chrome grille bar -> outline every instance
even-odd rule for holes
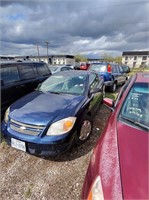
[[[12,119],[10,121],[10,127],[11,129],[20,133],[31,135],[37,135],[41,133],[45,128],[45,126],[40,126],[36,125],[38,126],[34,125],[26,124],[16,121]]]

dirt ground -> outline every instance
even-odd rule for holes
[[[68,152],[61,156],[53,159],[45,159],[33,156],[23,152],[10,147],[4,142],[0,144],[0,199],[5,200],[59,200],[63,199],[72,200],[79,200],[83,183],[84,178],[92,151],[105,125],[107,119],[111,111],[103,105],[101,105],[94,119],[94,126],[92,135],[88,141],[81,146],[77,146],[73,148]]]

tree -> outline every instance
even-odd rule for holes
[[[118,63],[122,63],[122,56],[118,56],[114,58],[114,62]]]
[[[114,57],[109,54],[105,53],[102,55],[102,59],[105,61],[114,62],[118,63],[122,63],[122,56],[118,56]]]
[[[75,56],[76,62],[87,62],[89,60],[87,58],[79,54],[78,54],[76,55]]]
[[[109,54],[105,53],[100,57],[105,61],[113,62],[111,61],[113,61],[113,57]]]

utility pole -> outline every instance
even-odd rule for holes
[[[39,47],[37,42],[37,48],[38,58],[40,62],[39,51]]]
[[[43,43],[45,43],[46,44],[47,48],[47,61],[49,64],[48,52],[48,48],[49,42],[47,41]]]

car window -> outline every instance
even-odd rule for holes
[[[50,69],[48,69],[48,66],[46,64],[42,63],[36,63],[35,65],[37,68],[38,73],[41,75],[46,75],[50,74]]]
[[[4,84],[10,83],[13,82],[21,80],[20,79],[18,69],[16,66],[7,66],[9,67],[0,68],[1,76],[2,81],[3,79]]]
[[[123,69],[119,64],[119,70],[121,73],[125,71]]]
[[[112,73],[118,73],[119,69],[118,71],[118,66],[114,65],[112,65]]]
[[[121,115],[121,117],[127,120],[131,121],[136,125],[138,125],[146,127],[149,129],[149,84],[147,83],[136,83],[131,89],[128,95],[122,108]]]
[[[89,78],[90,89],[91,88],[92,89],[98,86],[99,82],[99,76],[95,74],[91,74]]]
[[[91,70],[93,70],[97,72],[105,72],[106,70],[106,65],[104,64],[93,64],[88,68]]]
[[[70,70],[72,69],[68,67],[63,67],[62,66],[61,71]]]
[[[131,76],[123,86],[117,96],[115,103],[115,107],[116,107],[119,101],[123,95],[127,88],[129,84],[132,79],[132,78]]]
[[[22,64],[18,66],[21,73],[22,80],[23,79],[30,79],[36,77],[34,75],[34,71],[31,64]]]

